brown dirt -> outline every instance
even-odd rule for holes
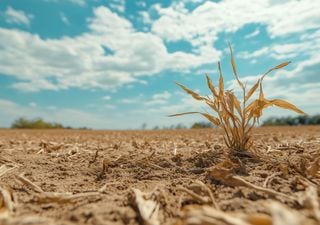
[[[157,189],[157,201],[160,205],[159,219],[161,224],[172,224],[181,221],[181,208],[190,205],[206,204],[181,191],[182,186],[207,198],[208,193],[196,191],[192,185],[196,180],[202,181],[212,190],[214,198],[221,210],[225,212],[258,213],[271,214],[265,204],[270,200],[280,202],[306,218],[310,224],[317,224],[316,217],[311,209],[301,203],[289,200],[279,196],[272,196],[248,187],[229,184],[222,179],[217,179],[211,175],[210,170],[226,161],[228,151],[223,143],[222,133],[211,129],[203,130],[155,131],[84,131],[62,130],[0,130],[0,167],[4,165],[12,169],[0,177],[0,188],[10,191],[15,206],[4,221],[0,219],[0,223],[13,224],[35,224],[141,224],[141,219],[138,213],[132,188],[147,192],[151,192]],[[311,173],[310,168],[320,155],[320,126],[308,126],[306,127],[285,127],[259,128],[254,131],[255,150],[258,160],[245,156],[233,157],[229,165],[230,172],[253,184],[262,187],[267,178],[268,180],[266,187],[275,191],[294,197],[305,191],[307,184],[313,184],[319,187],[320,180],[315,173]],[[45,197],[47,193],[69,193],[69,196],[85,193],[89,195],[69,200]],[[23,172],[22,176],[41,188],[42,192],[18,178]],[[4,208],[0,200],[0,208]],[[105,185],[104,189],[97,193]]]

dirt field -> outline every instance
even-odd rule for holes
[[[320,126],[309,127],[287,127],[259,128],[254,131],[255,153],[256,157],[245,155],[234,156],[228,161],[227,150],[220,132],[211,129],[199,130],[159,131],[111,131],[35,130],[0,130],[0,224],[144,224],[241,224],[320,224],[319,196]]]

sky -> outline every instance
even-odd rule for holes
[[[173,81],[179,82],[203,95],[211,94],[206,85],[205,74],[209,74],[216,85],[218,80],[217,62],[221,62],[226,88],[232,89],[237,93],[230,63],[229,42],[231,43],[240,77],[249,86],[270,68],[285,61],[293,61],[288,67],[268,75],[264,81],[265,98],[281,98],[294,104],[310,115],[319,114],[320,98],[320,1],[310,0],[294,0],[290,1],[274,0],[226,0],[216,1],[188,0],[180,1],[176,0],[150,1],[132,0],[0,0],[0,127],[9,127],[14,120],[22,116],[30,119],[40,117],[48,121],[61,123],[68,126],[101,129],[140,129],[145,123],[148,128],[167,126],[180,123],[187,125],[204,120],[197,115],[169,118],[169,114],[190,111],[207,111],[206,107],[185,94]],[[282,109],[270,108],[264,113],[263,118],[271,116],[295,116],[295,114]]]

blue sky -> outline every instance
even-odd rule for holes
[[[267,77],[264,83],[267,98],[282,98],[295,104],[309,114],[319,113],[320,97],[320,1],[308,0],[301,1],[245,0],[204,1],[200,0],[170,1],[112,0],[108,1],[96,0],[1,0],[0,8],[0,126],[7,127],[17,118],[23,116],[30,118],[38,117],[76,127],[84,126],[100,129],[135,129],[146,123],[148,128],[181,123],[188,125],[203,120],[197,116],[189,116],[178,118],[167,118],[169,114],[187,111],[206,110],[206,108],[183,93],[172,81],[178,81],[204,95],[209,94],[203,74],[207,73],[217,82],[217,61],[221,62],[227,88],[236,90],[229,61],[228,42],[232,44],[241,78],[250,85],[269,68],[285,61],[293,61],[286,69],[274,73]],[[273,108],[265,112],[264,117],[294,115],[286,111]]]

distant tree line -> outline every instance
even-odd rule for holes
[[[271,117],[263,122],[262,126],[283,126],[287,125],[288,126],[307,125],[315,125],[320,124],[320,114],[312,116],[306,116],[288,117],[282,117],[278,118],[274,117]]]
[[[191,129],[208,128],[213,128],[214,126],[212,123],[208,122],[198,122],[194,123],[191,127]]]
[[[32,119],[31,119],[23,118],[23,117],[16,120],[12,123],[11,128],[20,129],[60,129],[67,128],[62,125],[63,124],[57,123],[55,123],[47,122],[40,118]]]
[[[185,125],[180,123],[175,125],[165,126],[162,127],[156,126],[152,129],[154,130],[171,130],[188,129],[194,129],[209,128],[213,128],[214,126],[209,122],[196,122],[189,127]]]
[[[18,129],[73,129],[72,127],[68,126],[63,126],[62,124],[58,123],[44,121],[43,119],[39,118],[32,119],[28,119],[23,117],[17,119],[12,123],[11,128]],[[82,128],[76,128],[79,129],[89,129],[85,127],[80,127]]]

